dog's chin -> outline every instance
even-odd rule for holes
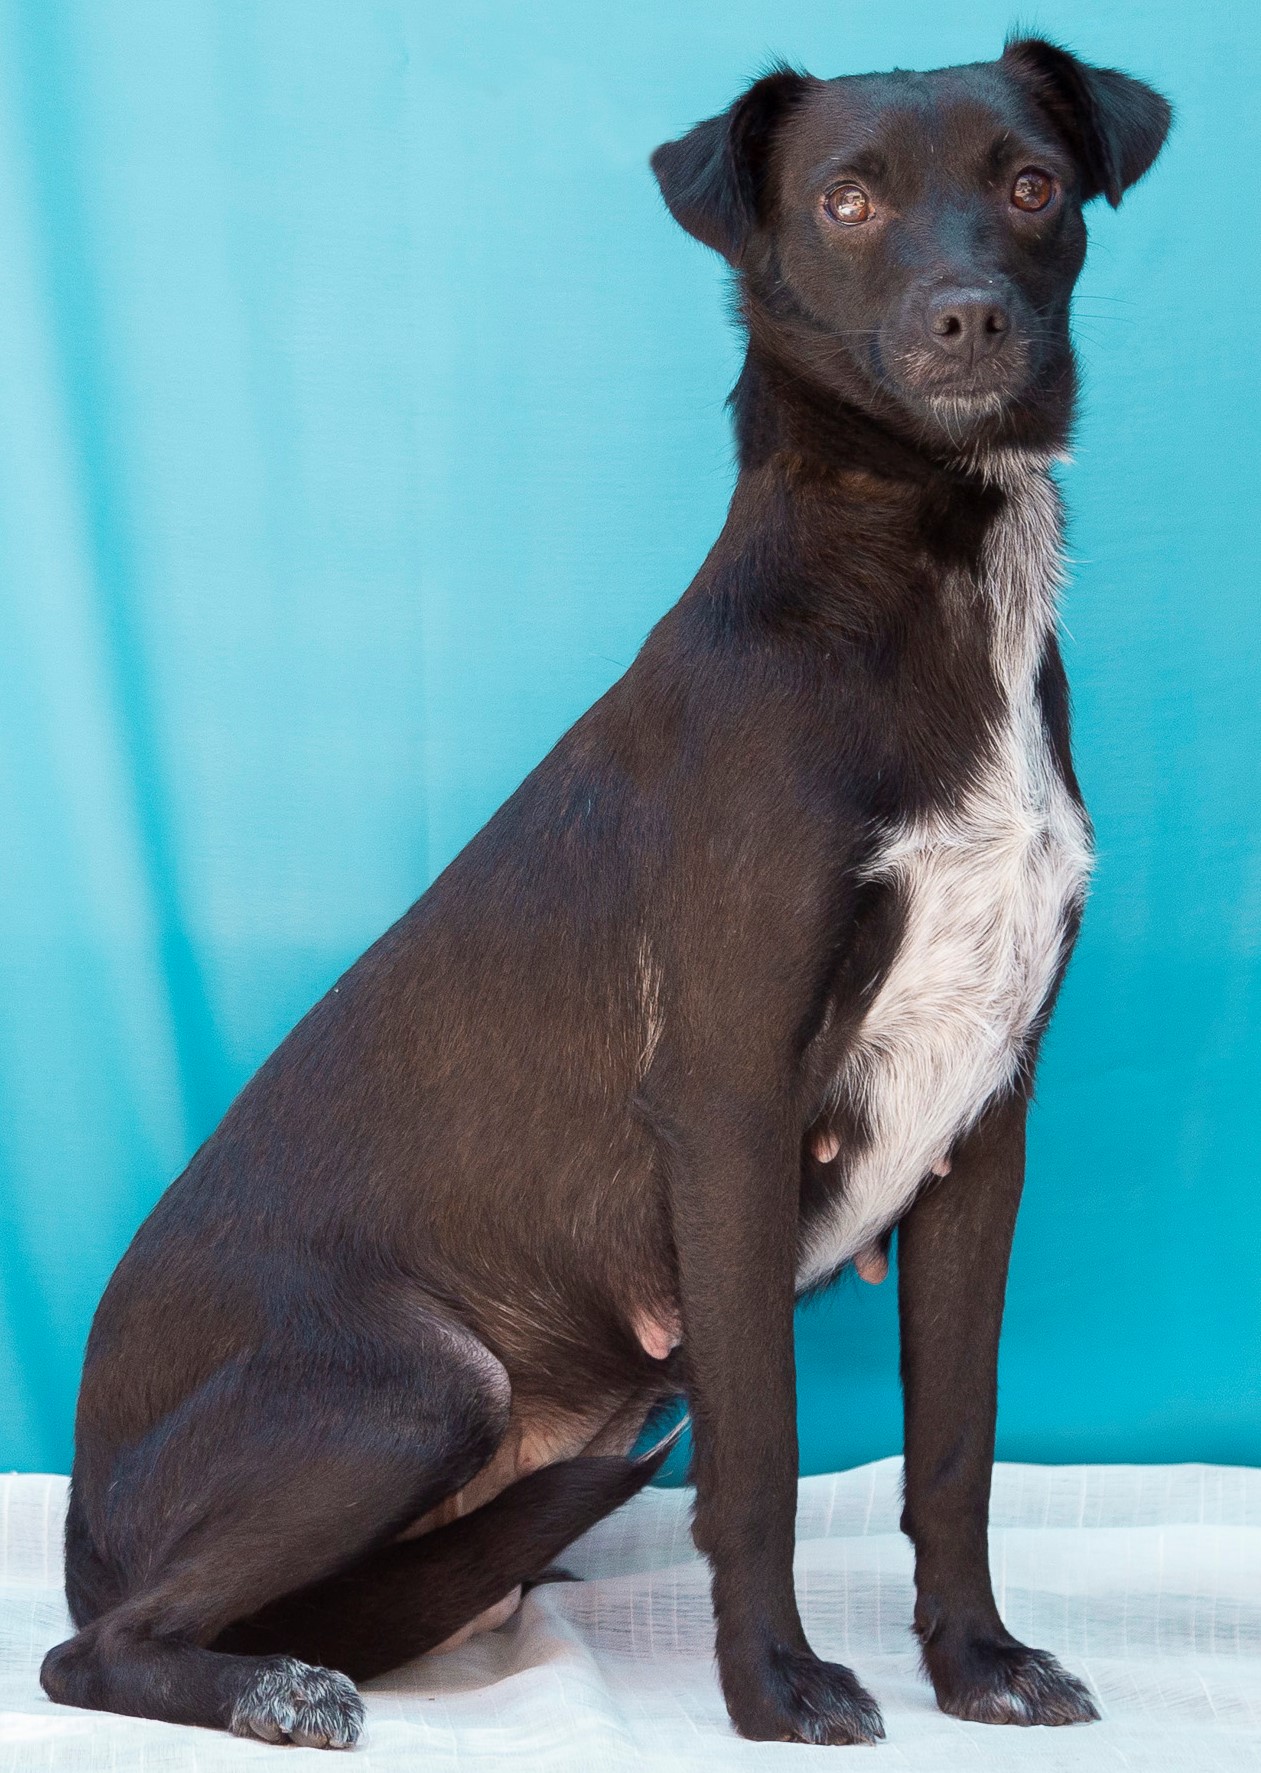
[[[1020,388],[945,383],[926,386],[902,384],[897,391],[901,403],[926,436],[956,446],[971,445],[999,432],[1021,392]]]

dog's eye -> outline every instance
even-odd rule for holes
[[[1035,212],[1047,208],[1055,193],[1056,183],[1051,175],[1037,168],[1027,168],[1017,175],[1012,188],[1011,201],[1015,207],[1027,212]]]
[[[861,187],[852,183],[844,183],[830,190],[824,198],[824,209],[833,220],[848,226],[860,224],[869,220],[873,212],[870,200]]]

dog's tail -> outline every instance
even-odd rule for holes
[[[522,1478],[473,1512],[419,1537],[379,1547],[332,1576],[268,1604],[256,1614],[229,1627],[215,1642],[215,1649],[253,1654],[284,1654],[344,1672],[356,1680],[367,1680],[434,1648],[518,1587],[544,1578],[555,1558],[585,1531],[640,1490],[656,1474],[683,1425],[642,1458],[583,1456],[544,1467]]]

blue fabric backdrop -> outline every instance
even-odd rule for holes
[[[644,164],[653,144],[720,106],[774,52],[824,73],[988,58],[1012,20],[1007,0],[600,5],[271,0],[15,0],[0,5],[0,966],[1,1464],[64,1468],[80,1352],[95,1299],[138,1220],[262,1057],[313,998],[424,886],[572,718],[627,664],[647,627],[683,588],[720,524],[731,478],[723,400],[737,364],[717,263],[666,220]],[[1257,1110],[1261,841],[1258,830],[1257,355],[1259,12],[1225,3],[1068,0],[1032,19],[1095,59],[1132,66],[1175,97],[1180,125],[1166,158],[1118,215],[1097,212],[1078,319],[1086,402],[1068,490],[1075,569],[1065,609],[1082,775],[1098,828],[1101,863],[1082,945],[1046,1055],[1004,1350],[1001,1450],[1028,1458],[1261,1459]],[[894,1450],[899,1442],[893,1290],[849,1287],[801,1316],[802,1462],[814,1470]]]

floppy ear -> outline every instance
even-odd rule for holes
[[[657,147],[649,162],[669,211],[685,230],[736,265],[740,263],[758,215],[774,132],[791,108],[800,102],[811,83],[808,77],[787,68],[777,68],[759,80],[724,113],[699,124],[680,139]]]
[[[1045,39],[1031,38],[1007,42],[1001,62],[1023,84],[1075,153],[1082,171],[1084,201],[1104,194],[1113,208],[1119,204],[1123,193],[1149,169],[1165,140],[1173,116],[1168,100],[1144,83],[1113,69],[1092,67]]]

